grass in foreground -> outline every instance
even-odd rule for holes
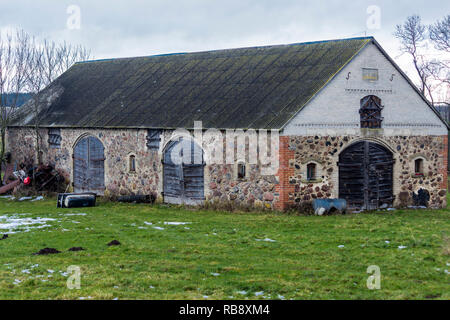
[[[50,227],[11,234],[8,239],[0,241],[0,299],[246,299],[450,299],[448,271],[450,267],[449,210],[428,210],[418,211],[402,210],[378,213],[323,217],[288,216],[273,214],[246,214],[200,211],[162,206],[134,205],[100,203],[97,208],[74,209],[56,209],[54,200],[31,202],[19,202],[0,200],[0,216],[23,218],[51,218],[56,220],[46,222]],[[368,276],[366,270],[371,264],[381,267],[381,290],[368,290],[366,284]],[[81,268],[81,290],[69,290],[66,285],[68,266],[76,265]],[[63,253],[49,256],[31,255],[45,247],[57,248]],[[115,238],[123,244],[112,248],[106,245]],[[67,252],[70,247],[84,247],[87,251]],[[168,225],[163,222],[191,222],[186,225]],[[87,215],[69,215],[83,212]]]

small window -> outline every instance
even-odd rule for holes
[[[48,143],[51,149],[59,149],[61,146],[61,130],[59,129],[53,129],[53,128],[48,130]]]
[[[363,68],[363,80],[372,81],[378,81],[379,77],[378,73],[378,69],[375,69]]]
[[[237,171],[237,175],[238,179],[245,179],[246,175],[246,165],[243,163],[239,163],[238,166]]]
[[[416,159],[415,162],[415,175],[419,176],[423,175],[423,159]]]
[[[136,172],[136,157],[133,155],[132,154],[129,158],[129,171],[132,172]]]
[[[160,146],[161,138],[162,131],[160,130],[149,129],[147,133],[147,140],[146,144],[148,149],[153,150],[158,150]]]
[[[307,181],[316,180],[316,165],[315,163],[311,163],[307,165]]]

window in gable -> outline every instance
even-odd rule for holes
[[[384,108],[381,104],[381,99],[376,96],[371,95],[363,98],[360,103],[360,112],[359,110],[360,116],[361,128],[381,128],[381,126],[383,119],[381,116],[381,112]]]
[[[61,139],[62,141],[61,134],[61,129],[53,129],[53,128],[48,130],[48,143],[50,147],[51,148],[55,149],[59,149],[61,146]]]
[[[368,68],[363,68],[363,80],[370,81],[378,81],[379,77],[378,69]]]

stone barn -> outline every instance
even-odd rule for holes
[[[448,130],[446,123],[373,37],[202,52],[78,62],[42,92],[37,117],[29,103],[21,109],[21,114],[7,130],[7,146],[16,164],[36,162],[34,125],[39,125],[43,163],[54,165],[65,177],[74,192],[92,191],[105,196],[143,194],[154,194],[161,202],[194,204],[206,201],[233,201],[244,205],[263,206],[281,210],[319,198],[345,198],[353,208],[370,209],[411,204],[414,194],[423,188],[429,195],[429,206],[435,208],[446,207]]]

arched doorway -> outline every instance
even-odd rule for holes
[[[204,167],[205,165],[202,148],[191,139],[185,138],[179,138],[178,140],[170,142],[166,148],[164,154],[163,163],[164,177],[163,181],[164,185],[164,202],[175,204],[186,204],[193,205],[202,203],[205,199],[204,194]]]
[[[74,192],[94,192],[98,194],[103,194],[105,189],[104,168],[104,162],[105,158],[104,153],[104,147],[101,141],[95,137],[91,136],[87,136],[78,141],[74,149],[73,161],[74,165],[73,180]]]
[[[350,208],[359,208],[365,210],[373,210],[385,206],[392,206],[393,202],[393,153],[383,146],[373,142],[367,141],[361,141],[351,145],[342,152],[339,157],[339,198],[346,199]]]

